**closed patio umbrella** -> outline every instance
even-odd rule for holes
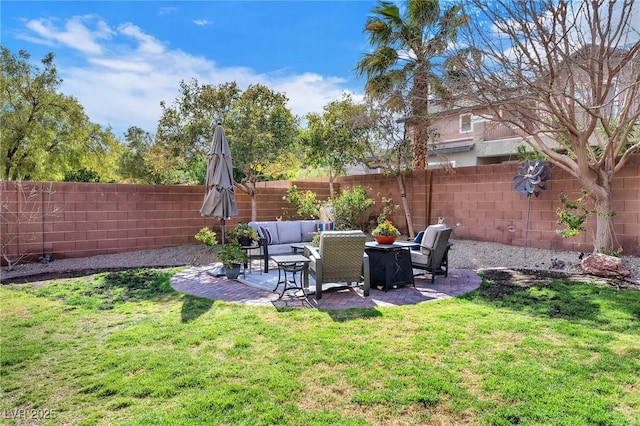
[[[209,158],[207,170],[207,175],[204,200],[200,211],[203,216],[209,216],[221,219],[222,240],[221,241],[223,246],[225,242],[225,221],[226,219],[237,215],[237,207],[234,187],[232,159],[227,140],[222,126],[218,123],[216,127],[208,155]]]

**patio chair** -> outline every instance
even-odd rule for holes
[[[364,296],[369,296],[370,278],[369,259],[365,251],[366,235],[361,231],[322,231],[318,248],[310,246],[305,248],[305,255],[310,258],[309,273],[315,278],[316,284],[315,297],[320,300],[322,296],[323,284],[330,284],[343,283],[342,285],[330,286],[338,288],[350,287],[354,284],[363,283]]]
[[[453,244],[448,241],[452,231],[453,230],[439,223],[438,225],[431,225],[425,230],[419,251],[411,251],[411,256],[412,268],[417,269],[424,270],[431,273],[431,282],[433,285],[436,275],[441,275],[448,276],[448,253],[449,249]]]

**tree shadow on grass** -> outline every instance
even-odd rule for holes
[[[73,279],[60,278],[45,282],[32,282],[31,285],[19,286],[15,288],[29,293],[52,300],[57,300],[68,306],[74,306],[92,310],[109,310],[128,302],[138,302],[148,300],[157,300],[175,293],[169,284],[170,277],[176,272],[172,269],[154,269],[139,268],[102,272],[95,272],[91,275],[78,276]]]
[[[346,322],[361,319],[380,318],[384,315],[376,308],[354,308],[352,309],[330,310],[324,310],[330,316],[333,321],[338,322]]]
[[[181,320],[184,324],[192,321],[196,319],[210,310],[213,305],[214,300],[193,296],[188,295],[184,295],[183,300],[183,304],[181,310]]]
[[[607,330],[615,323],[630,331],[640,332],[638,324],[640,317],[640,291],[632,290],[620,291],[613,280],[594,279],[588,276],[578,276],[554,271],[503,269],[490,269],[482,272],[483,282],[479,290],[461,297],[470,300],[480,300],[495,306],[526,312],[539,317],[556,318],[579,322],[590,321],[600,329]]]
[[[54,277],[47,275],[48,281],[31,280],[31,285],[20,286],[15,288],[38,296],[60,301],[66,305],[81,307],[93,310],[109,310],[127,302],[138,302],[148,300],[159,300],[171,295],[177,295],[176,291],[170,286],[170,279],[175,273],[174,269],[134,268],[130,269],[78,271],[72,274],[61,274]],[[190,322],[207,312],[213,304],[213,300],[187,295],[181,295],[183,302],[181,313],[182,322]]]

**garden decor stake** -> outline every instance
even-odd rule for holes
[[[546,190],[546,181],[551,178],[551,174],[548,169],[548,165],[544,164],[537,160],[533,161],[525,160],[524,166],[517,167],[517,174],[513,179],[515,183],[514,190],[528,197],[528,206],[526,222],[524,245],[524,257],[526,260],[526,253],[528,237],[529,221],[531,202],[531,195],[533,194],[538,198],[541,190]]]

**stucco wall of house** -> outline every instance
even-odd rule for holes
[[[22,253],[30,253],[36,258],[46,253],[56,258],[72,258],[196,243],[193,237],[204,225],[220,232],[220,220],[201,216],[199,212],[204,192],[203,186],[180,186],[68,183],[22,182],[22,188],[14,182],[1,181],[0,186],[0,237],[3,255],[16,256]],[[520,246],[524,246],[526,234],[528,247],[585,251],[592,249],[589,231],[578,237],[564,240],[558,233],[556,210],[561,206],[559,199],[561,192],[574,199],[580,195],[580,187],[576,179],[557,167],[551,167],[552,177],[545,192],[531,199],[527,234],[527,214],[530,201],[513,190],[513,178],[516,173],[516,163],[406,173],[403,177],[415,232],[440,219],[454,229],[453,238],[490,241]],[[640,155],[636,155],[624,170],[613,180],[614,226],[618,244],[627,254],[640,255]],[[295,183],[299,190],[313,190],[321,201],[330,197],[327,179],[313,179],[296,182],[284,181],[259,183],[257,196],[257,220],[287,219],[292,217],[291,207],[283,198],[288,187]],[[402,203],[401,191],[394,176],[379,174],[341,177],[336,180],[336,189],[361,185],[377,203],[361,218],[365,224],[381,211],[383,197],[391,198],[397,205]],[[237,192],[239,215],[227,221],[228,226],[251,220],[251,201],[248,194]],[[404,232],[408,232],[402,208],[394,213],[393,219]],[[586,225],[592,230],[594,218],[590,217]]]

